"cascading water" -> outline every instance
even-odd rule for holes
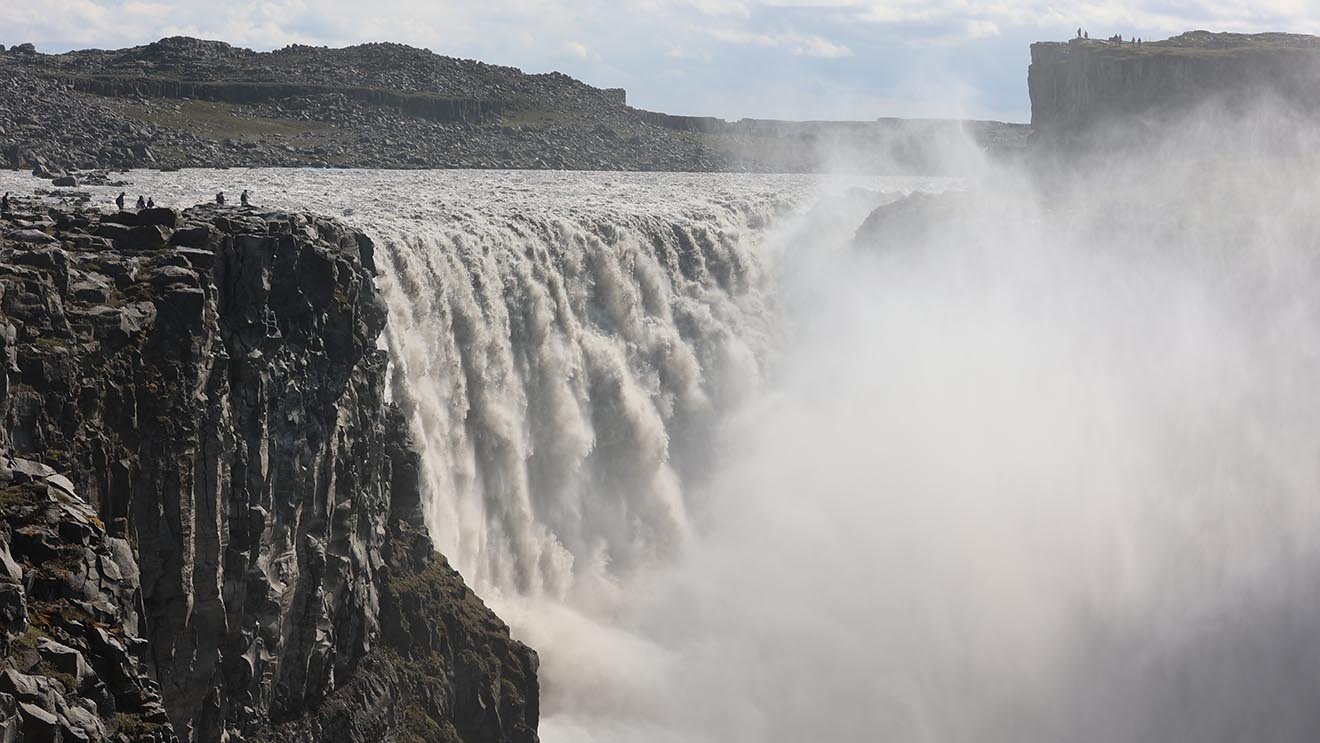
[[[615,209],[557,213],[534,208],[511,212],[470,210],[461,220],[377,227],[390,319],[388,337],[398,388],[412,417],[431,496],[427,522],[443,551],[478,585],[513,593],[562,595],[572,587],[574,574],[602,577],[672,554],[689,536],[683,483],[703,473],[714,425],[744,396],[756,389],[772,332],[773,294],[757,241],[766,222],[789,204],[775,199],[755,204],[712,204],[695,213],[682,207],[663,214]]]
[[[1265,130],[1254,123],[1209,142],[1204,129],[1186,128],[1171,150],[1044,186],[1012,170],[982,169],[963,198],[901,209],[868,240],[848,245],[871,207],[913,189],[948,190],[948,182],[874,181],[862,192],[799,177],[516,173],[242,172],[260,202],[343,215],[377,236],[397,400],[408,409],[424,461],[436,542],[542,659],[543,740],[636,743],[973,740],[994,742],[1303,741],[1320,736],[1320,612],[1319,399],[1314,393],[1320,332],[1315,209],[1320,189],[1306,163],[1244,157],[1205,171],[1206,152],[1229,153]],[[235,173],[133,174],[162,204],[202,201]]]

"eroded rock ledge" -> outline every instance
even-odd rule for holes
[[[372,244],[367,237],[337,222],[307,215],[207,206],[110,214],[25,201],[0,220],[0,357],[7,365],[0,394],[0,601],[5,653],[0,668],[0,730],[24,730],[31,740],[356,741],[534,741],[538,710],[535,654],[518,642],[438,555],[421,526],[416,460],[400,414],[384,399],[386,359],[375,343],[387,317],[373,284]]]

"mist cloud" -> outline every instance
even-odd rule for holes
[[[967,189],[920,230],[882,230],[852,249],[839,243],[839,221],[860,219],[838,191],[778,238],[784,347],[764,396],[726,423],[714,476],[687,497],[698,533],[681,560],[656,565],[577,605],[499,607],[543,654],[547,742],[751,741],[856,740],[1127,743],[1162,741],[1312,741],[1320,731],[1320,594],[1313,579],[1320,567],[1320,400],[1313,392],[1320,336],[1314,166],[1316,135],[1306,120],[1265,104],[1241,119],[1200,110],[1161,145],[1075,160],[1075,169],[1055,181],[970,161]]]

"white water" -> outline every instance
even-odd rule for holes
[[[198,201],[219,188],[253,188],[262,203],[346,214],[378,237],[399,398],[410,408],[430,487],[428,522],[441,547],[541,658],[545,741],[1312,741],[1320,730],[1320,500],[1319,298],[1311,214],[1320,189],[1303,171],[1244,165],[1222,180],[1186,167],[1098,174],[1074,196],[1043,195],[1009,173],[983,173],[961,229],[949,225],[873,253],[842,249],[871,203],[940,181],[872,181],[866,194],[801,177],[507,173],[408,174],[295,171],[133,174],[162,203]]]

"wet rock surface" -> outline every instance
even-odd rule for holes
[[[421,526],[416,462],[401,415],[384,399],[386,361],[375,344],[386,317],[373,283],[369,239],[337,222],[309,215],[212,206],[106,214],[24,198],[0,219],[0,421],[0,638],[0,730],[20,732],[25,740],[216,741],[534,741],[538,710],[535,654],[520,644],[437,554]]]

